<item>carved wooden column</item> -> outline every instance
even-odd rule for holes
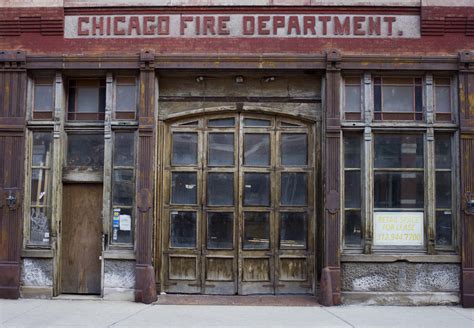
[[[325,117],[324,125],[323,158],[323,188],[324,192],[323,219],[323,262],[320,287],[320,296],[319,300],[321,304],[327,306],[336,305],[341,303],[340,255],[340,223],[341,219],[340,204],[340,147],[341,139],[340,116],[340,92],[341,78],[340,63],[341,57],[339,51],[332,50],[327,53],[327,63],[325,97],[325,107],[324,111]]]
[[[461,218],[462,240],[462,279],[461,283],[462,303],[463,307],[474,307],[474,215],[469,213],[466,204],[466,197],[469,191],[474,198],[474,53],[468,51],[460,53],[459,88],[460,110],[460,122],[461,138],[460,142],[461,198]]]
[[[156,127],[155,88],[154,54],[148,51],[145,51],[140,54],[140,78],[139,123],[138,160],[138,166],[136,190],[137,200],[136,241],[136,280],[135,299],[137,302],[150,303],[156,301],[156,289],[154,268],[152,264],[153,242],[153,197],[155,170]]]
[[[24,182],[25,121],[27,85],[26,64],[26,54],[21,51],[1,51],[0,56],[0,298],[18,298],[20,282],[20,254],[22,242],[23,212]]]

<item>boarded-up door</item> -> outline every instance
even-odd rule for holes
[[[61,292],[66,293],[89,294],[100,294],[101,286],[101,264],[100,260],[101,250],[101,239],[102,227],[101,220],[102,198],[102,184],[65,184],[63,190],[63,202],[61,256]]]

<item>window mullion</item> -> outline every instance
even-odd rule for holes
[[[373,92],[372,77],[370,73],[365,73],[363,77],[364,86],[363,93],[363,109],[364,121],[366,125],[369,125],[373,120],[373,113],[374,105]]]
[[[426,123],[431,124],[435,123],[434,122],[434,106],[433,99],[434,95],[433,78],[432,74],[426,74],[425,77],[425,97],[424,101],[425,101]]]
[[[65,94],[64,79],[61,72],[57,72],[55,77],[54,108],[54,120],[53,143],[53,159],[51,164],[52,174],[52,195],[62,195],[62,179],[64,140],[64,120],[66,108],[65,105]],[[62,199],[59,197],[51,197],[51,203],[52,207],[51,214],[51,231],[52,243],[54,243],[56,238],[59,234],[59,230],[62,213],[61,203]]]
[[[102,223],[104,232],[108,232],[111,237],[112,233],[110,227],[110,221],[112,217],[111,212],[111,201],[112,179],[112,142],[111,119],[113,100],[113,78],[112,73],[108,72],[106,76],[106,97],[105,110],[104,133],[104,159],[103,182],[104,186],[103,191],[103,218]]]
[[[425,190],[425,195],[426,199],[425,204],[426,216],[427,216],[425,224],[426,230],[427,244],[427,248],[428,254],[435,254],[435,218],[436,220],[435,209],[436,206],[435,201],[435,155],[434,132],[434,128],[428,128],[426,135],[426,150],[425,165],[426,169],[425,176],[425,182],[427,187]]]
[[[369,255],[372,251],[373,237],[373,161],[373,139],[372,130],[370,127],[366,127],[364,131],[363,160],[363,166],[362,185],[364,186],[362,200],[364,227],[364,253]]]

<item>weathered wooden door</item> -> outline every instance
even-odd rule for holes
[[[101,244],[102,226],[101,220],[102,200],[102,184],[65,184],[63,188],[63,206],[62,225],[61,252],[61,293],[86,294],[100,294],[101,290],[101,263],[100,259],[102,248]]]
[[[167,292],[217,294],[237,294],[311,293],[313,289],[314,243],[314,159],[309,149],[314,148],[312,127],[289,120],[282,121],[272,116],[222,115],[170,124],[165,134],[168,139],[165,144],[164,204],[162,232],[163,240],[162,274],[163,290]]]
[[[20,294],[20,255],[22,240],[24,185],[23,187],[24,167],[25,120],[26,104],[27,76],[25,67],[26,55],[23,51],[2,51],[0,53],[0,298],[18,298]]]
[[[314,173],[315,151],[313,127],[297,121],[261,116],[241,116],[239,126],[240,156],[239,179],[239,216],[240,220],[239,279],[239,294],[297,294],[312,293],[314,286],[314,202],[315,178]]]

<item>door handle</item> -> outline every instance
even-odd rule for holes
[[[16,192],[12,192],[10,189],[8,192],[8,196],[6,197],[7,205],[8,206],[10,210],[14,210],[16,207],[17,201],[17,197]]]

